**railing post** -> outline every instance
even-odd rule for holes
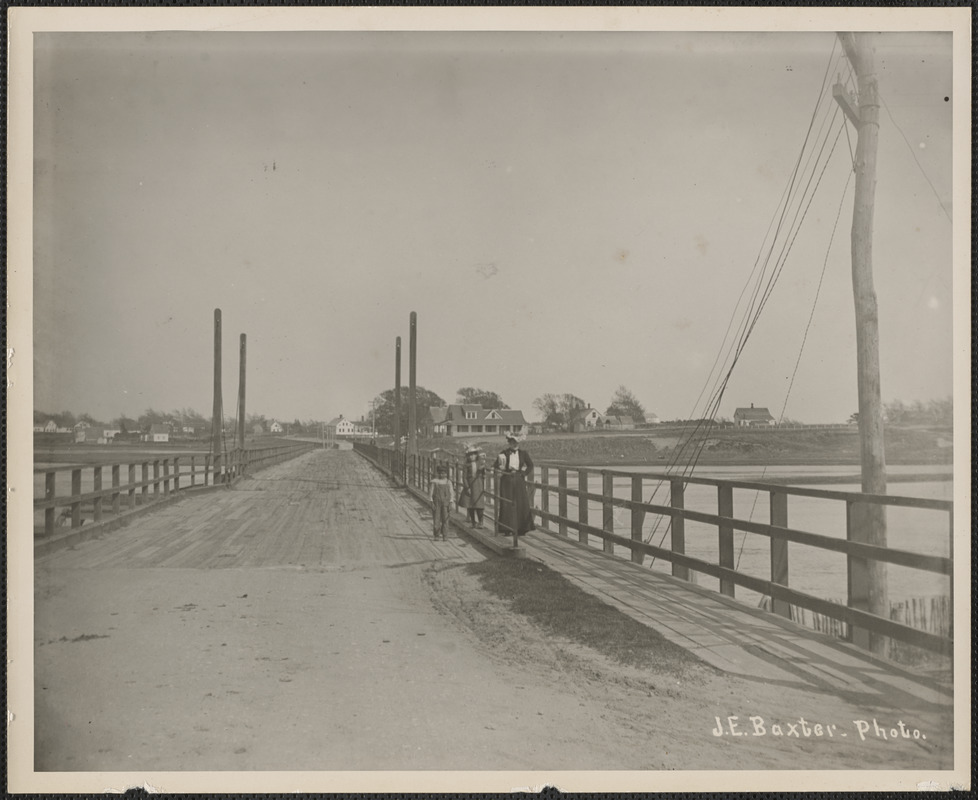
[[[149,462],[141,462],[141,484],[142,482],[140,497],[142,506],[148,502],[149,484],[148,486],[149,474]]]
[[[951,636],[954,637],[954,570],[951,570],[951,574],[947,576],[948,580],[948,598],[947,611],[948,615],[947,624],[947,628]],[[948,558],[954,561],[954,509],[953,506],[947,515],[948,528],[947,549]]]
[[[49,471],[45,473],[45,500],[49,502],[54,500],[56,493],[56,471]],[[45,535],[51,536],[54,532],[56,517],[56,508],[52,506],[45,509]]]
[[[541,493],[540,495],[540,510],[546,514],[549,514],[550,487],[549,480],[549,467],[541,465],[540,470]],[[541,516],[541,527],[545,530],[550,530],[550,520],[545,516]]]
[[[191,488],[196,487],[196,457],[192,455],[190,458],[190,484]]]
[[[71,473],[71,493],[74,498],[81,494],[81,469],[73,469]],[[76,500],[71,503],[71,527],[74,528],[80,527],[81,523],[81,502]]]
[[[603,522],[602,526],[603,530],[609,533],[614,533],[614,508],[612,502],[614,486],[613,480],[613,476],[606,471],[602,471],[602,510]],[[603,538],[602,543],[603,552],[610,554],[614,554],[614,542],[607,538]]]
[[[211,458],[210,454],[206,454],[204,461],[204,479],[203,484],[205,487],[209,485],[211,466]]]
[[[157,459],[153,461],[153,498],[156,502],[159,498],[158,496],[160,492],[160,461]]]
[[[867,559],[847,555],[847,605],[852,608],[869,612],[869,563]],[[846,501],[846,537],[848,541],[862,541],[861,529],[870,522],[866,504],[854,501]],[[848,625],[848,640],[866,650],[870,650],[870,632],[864,628]]]
[[[134,509],[136,506],[136,490],[135,486],[136,480],[136,464],[129,463],[127,471],[128,483],[129,487],[127,491],[128,505],[129,509]]]
[[[179,457],[174,457],[173,462],[174,468],[174,472],[173,491],[178,492],[180,488],[180,461]]]
[[[163,493],[164,497],[168,497],[170,493],[170,459],[163,459]]]
[[[589,492],[589,476],[587,470],[578,470],[578,488],[579,492],[578,503],[578,517],[580,525],[578,532],[578,539],[581,544],[589,545],[589,534],[585,527],[589,524],[589,501],[585,495]]]
[[[670,504],[673,509],[671,517],[671,549],[673,553],[685,554],[685,518],[683,513],[684,507],[684,482],[680,479],[670,480]],[[679,564],[674,561],[671,567],[672,575],[683,580],[690,580],[689,570],[687,566]]]
[[[102,490],[102,466],[95,466],[93,472],[93,491],[97,493],[94,499],[93,522],[100,522],[102,518],[102,510],[103,500],[100,493]]]
[[[772,537],[770,541],[771,581],[776,584],[788,587],[789,581],[788,540]],[[770,491],[770,525],[779,527],[788,528],[788,497],[786,493],[778,491]],[[790,619],[791,613],[790,604],[785,601],[772,597],[772,610],[779,615]]]
[[[562,537],[567,537],[567,526],[566,522],[567,514],[567,470],[563,467],[558,467],[558,513],[559,517],[558,528],[558,534]]]
[[[719,561],[720,566],[731,569],[735,569],[734,554],[734,531],[732,523],[721,522],[718,526],[718,539]],[[718,516],[729,518],[733,518],[733,490],[731,486],[721,485],[718,488]],[[722,578],[720,578],[720,593],[730,597],[735,597],[735,582]]]
[[[112,495],[112,513],[118,515],[121,509],[120,492],[118,491],[120,486],[120,464],[113,464],[111,474],[112,486],[115,490]]]
[[[631,511],[631,539],[636,542],[643,542],[643,529],[645,514],[645,510],[633,504]],[[634,475],[631,480],[631,500],[634,504],[643,504],[643,478],[639,475]],[[631,548],[631,562],[641,565],[644,561],[644,553],[636,548]]]

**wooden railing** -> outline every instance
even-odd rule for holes
[[[867,648],[871,633],[944,654],[951,654],[954,638],[924,631],[869,612],[868,573],[871,561],[947,576],[953,598],[953,505],[952,501],[787,486],[758,482],[568,467],[541,463],[536,468],[538,480],[528,481],[534,515],[541,527],[564,538],[574,531],[580,543],[589,545],[592,537],[598,537],[604,552],[614,554],[616,545],[627,549],[631,561],[641,564],[647,556],[669,562],[674,577],[689,581],[693,571],[718,578],[720,593],[733,598],[738,586],[770,598],[773,613],[790,618],[792,605],[846,623],[848,640]],[[929,528],[948,531],[947,556],[926,554],[862,542],[866,507],[922,509],[940,515],[940,520]],[[800,545],[845,555],[848,593],[845,604],[807,594],[789,586],[791,545]],[[401,482],[426,492],[437,463],[446,465],[450,478],[459,486],[462,466],[457,459],[405,454],[360,443],[356,448]],[[816,498],[844,504],[846,523],[845,539],[789,527],[789,502],[792,497]],[[734,531],[766,536],[770,547],[770,570],[768,579],[748,574],[736,568]],[[712,560],[686,555],[686,521],[709,525],[716,529],[716,558]],[[764,523],[736,517],[733,510],[734,489],[766,493],[770,522]],[[716,510],[686,508],[685,490],[690,484],[715,488]],[[648,517],[658,517],[668,523],[669,546],[655,545],[645,538]],[[652,483],[669,486],[668,504],[646,502]],[[486,505],[495,506],[497,499],[493,469],[487,469]],[[628,524],[617,530],[615,509],[627,512]],[[627,497],[615,493],[615,479],[628,481]],[[576,500],[577,516],[568,515],[569,498]],[[590,518],[591,505],[600,506],[600,520]],[[591,482],[600,478],[601,492],[591,491]]]
[[[294,442],[270,447],[237,449],[215,456],[198,452],[143,456],[118,462],[40,466],[34,467],[35,483],[34,511],[44,513],[43,525],[35,525],[35,535],[52,536],[61,528],[79,529],[85,522],[100,523],[109,515],[118,516],[142,506],[168,498],[175,493],[199,487],[229,485],[245,474],[297,456],[316,446],[310,443]],[[58,476],[68,476],[68,494],[58,494],[65,481]]]

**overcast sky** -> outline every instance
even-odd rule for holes
[[[543,393],[572,393],[603,410],[622,383],[651,411],[666,419],[691,414],[799,153],[827,67],[847,77],[835,34],[526,33],[56,33],[35,35],[35,200],[34,249],[35,409],[91,413],[99,419],[186,407],[211,414],[213,309],[223,309],[224,413],[234,416],[240,332],[248,334],[248,410],[287,420],[364,415],[372,398],[394,384],[394,337],[403,341],[402,381],[407,385],[409,312],[418,312],[418,383],[451,402],[462,385],[490,389],[535,420],[531,402]],[[921,33],[883,35],[875,40],[881,108],[874,264],[880,314],[883,401],[939,398],[951,394],[951,36]],[[774,291],[730,382],[719,415],[752,403],[781,414],[852,160],[843,134]],[[857,407],[854,324],[849,251],[851,184],[785,415],[808,422],[844,421]]]

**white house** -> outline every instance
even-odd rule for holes
[[[152,424],[146,440],[152,442],[169,442],[170,431],[169,426],[164,424]]]
[[[358,426],[352,421],[341,416],[327,422],[327,435],[335,437],[351,437],[356,435],[360,432]]]
[[[426,417],[422,422],[423,434],[427,436],[444,435],[455,437],[460,436],[478,435],[521,434],[528,426],[521,410],[511,409],[485,409],[479,404],[453,404],[446,407],[429,407]]]
[[[753,402],[749,408],[740,407],[736,409],[734,415],[734,425],[747,427],[760,426],[772,426],[776,424],[776,420],[770,413],[766,407],[761,407],[755,408]]]
[[[50,420],[44,425],[43,430],[46,432],[54,432],[58,430],[57,425],[54,420]]]
[[[574,432],[578,432],[598,428],[603,416],[597,409],[589,407],[588,408],[575,410],[571,415],[570,429]]]
[[[270,433],[283,433],[283,427],[278,421],[273,421],[270,425],[269,429]]]

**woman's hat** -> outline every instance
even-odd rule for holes
[[[466,445],[465,451],[466,455],[473,454],[478,454],[478,447],[473,444]]]
[[[517,435],[513,433],[510,433],[506,435],[506,440],[509,441],[515,442],[519,443],[519,439]]]

